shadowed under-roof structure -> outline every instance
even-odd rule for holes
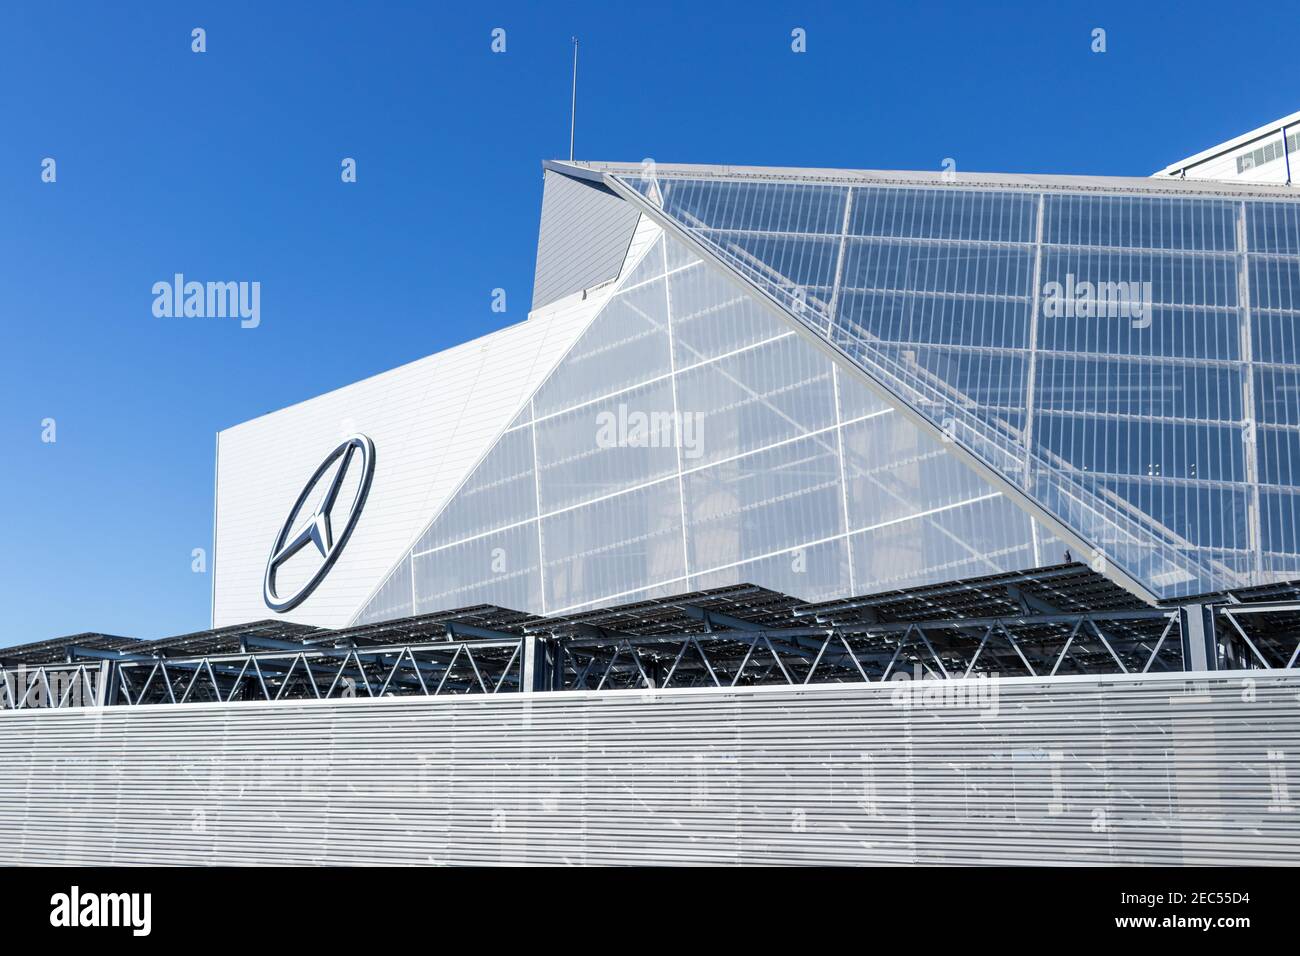
[[[1087,566],[1075,563],[813,603],[747,583],[548,617],[486,605],[334,630],[268,620],[152,641],[84,634],[7,649],[0,700],[6,708],[187,703],[520,692],[879,682],[898,679],[1129,674],[1221,668],[1292,668],[1300,651],[1300,603],[1294,584],[1208,596],[1192,607],[1152,607]]]

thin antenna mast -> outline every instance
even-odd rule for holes
[[[576,86],[578,55],[578,39],[576,36],[571,38],[573,45],[573,67],[572,90],[570,142],[569,159],[572,162],[574,158],[574,134],[576,122]]]

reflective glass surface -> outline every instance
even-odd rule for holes
[[[889,405],[923,416],[964,460],[992,468],[1024,496],[1023,503],[1067,524],[1090,547],[1093,566],[1117,568],[1157,598],[1168,599],[1294,577],[1300,562],[1296,547],[1300,432],[1300,202],[1190,194],[1112,194],[942,184],[911,186],[659,176],[653,180],[628,175],[622,181],[660,209],[729,269],[773,299],[805,327],[837,347],[889,396]],[[853,559],[855,576],[886,562],[893,546],[864,538]],[[1017,544],[997,540],[1003,527],[986,516],[984,529],[970,531],[989,552]],[[883,506],[854,493],[856,507],[869,512]]]
[[[665,236],[652,245],[523,411],[490,450],[360,615],[364,622],[485,602],[550,614],[645,597],[746,582],[817,600],[1059,562],[1064,549],[1022,511],[881,398],[856,373],[843,373],[815,343],[757,302],[741,283]],[[810,229],[839,228],[844,217],[827,192],[825,203],[764,212],[757,222]],[[953,228],[986,230],[979,222]]]

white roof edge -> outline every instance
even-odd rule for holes
[[[252,422],[290,410],[321,398],[375,379],[434,360],[458,350],[484,346],[496,340],[518,334],[532,322],[535,327],[537,319],[544,323],[555,318],[557,314],[546,310],[537,310],[543,314],[530,313],[529,317],[478,337],[461,342],[425,356],[387,368],[327,390],[316,393],[287,405],[280,406],[261,414],[218,430],[217,436],[238,429]]]
[[[1300,124],[1300,110],[1227,140],[1219,144],[1191,155],[1177,162],[1170,164],[1153,174],[1155,176],[1171,175],[1243,146],[1251,142],[1280,132],[1282,127]]]
[[[796,181],[837,185],[941,185],[948,188],[959,187],[1006,189],[1044,189],[1083,192],[1107,192],[1165,194],[1251,196],[1296,198],[1295,188],[1279,185],[1199,180],[1164,179],[1141,176],[1126,177],[1106,176],[980,172],[958,172],[950,175],[940,171],[843,169],[655,163],[656,174],[663,177],[704,178],[742,180]],[[641,164],[575,161],[547,161],[546,167],[570,176],[592,179],[602,176],[639,176],[643,172]]]
[[[551,171],[575,178],[582,179],[604,185],[602,172],[592,168],[585,164],[577,163],[573,161],[543,160],[543,171]]]

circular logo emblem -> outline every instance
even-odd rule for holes
[[[303,488],[273,544],[264,577],[264,601],[269,608],[277,612],[285,612],[299,605],[311,594],[336,561],[355,526],[368,494],[375,465],[374,443],[367,437],[359,434],[348,438],[328,455]],[[277,577],[283,566],[310,545],[314,546],[315,569],[290,595],[280,596],[277,587]],[[334,513],[341,490],[352,483],[356,483],[350,506],[336,525]],[[299,519],[309,498],[318,487],[324,489],[315,508],[305,519]],[[295,563],[296,577],[302,577],[304,558]]]

